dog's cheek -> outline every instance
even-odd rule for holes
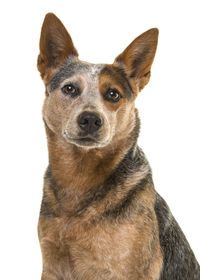
[[[130,132],[133,129],[134,125],[134,110],[132,105],[130,104],[124,104],[117,113],[117,117],[116,121],[117,123],[116,130],[116,134],[120,134],[121,136],[126,137]]]
[[[54,95],[46,97],[46,98],[44,102],[43,109],[43,118],[46,124],[54,133],[58,134],[62,131],[61,130],[62,110],[61,109],[55,97],[56,97],[55,95],[53,96]]]
[[[66,112],[65,118],[63,119],[62,124],[62,131],[66,133],[67,133],[68,137],[73,138],[78,138],[79,136],[80,128],[79,130],[77,121],[78,115],[74,115],[73,112],[69,114],[69,113]]]
[[[105,107],[104,106],[102,111],[100,111],[100,115],[102,116],[103,120],[103,126],[101,130],[100,131],[100,141],[102,142],[106,142],[108,143],[113,140],[112,139],[115,133],[116,119],[116,112],[112,112],[110,111]]]

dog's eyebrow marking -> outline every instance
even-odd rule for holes
[[[59,88],[63,81],[76,75],[79,73],[85,73],[89,74],[91,80],[94,81],[97,77],[99,74],[99,73],[104,66],[105,65],[100,64],[96,64],[88,63],[80,61],[77,61],[70,58],[68,58],[61,66],[57,72],[55,74],[50,81],[47,86],[49,92],[51,92],[58,88]]]
[[[54,76],[52,78],[48,84],[49,85],[47,85],[49,92],[51,92],[58,88],[62,82],[66,79],[70,78],[79,72],[84,71],[89,71],[90,66],[89,65],[89,64],[76,61],[72,60],[73,59],[68,58],[61,66]]]
[[[119,84],[122,89],[125,93],[128,99],[132,98],[133,92],[132,88],[125,73],[123,69],[116,67],[108,65],[107,65],[101,70],[100,75],[105,75],[112,78],[116,83],[117,84]]]

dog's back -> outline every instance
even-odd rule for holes
[[[155,211],[157,216],[159,227],[159,232],[160,242],[162,250],[163,256],[163,267],[161,275],[159,280],[195,280],[200,280],[200,269],[195,257],[183,233],[178,224],[171,213],[168,206],[162,197],[158,193],[156,196]]]

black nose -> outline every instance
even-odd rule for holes
[[[84,131],[88,133],[92,133],[96,131],[101,127],[103,123],[101,118],[97,113],[91,112],[83,112],[83,113],[79,115],[78,120],[79,127]]]

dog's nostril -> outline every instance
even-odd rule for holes
[[[82,118],[81,120],[80,118],[79,125],[84,126],[88,124],[88,120],[86,118]]]
[[[91,112],[83,112],[78,118],[78,124],[81,129],[88,133],[92,133],[96,131],[101,127],[103,123],[101,118],[97,113]]]
[[[99,119],[95,121],[95,125],[97,126],[101,126],[101,119]]]

